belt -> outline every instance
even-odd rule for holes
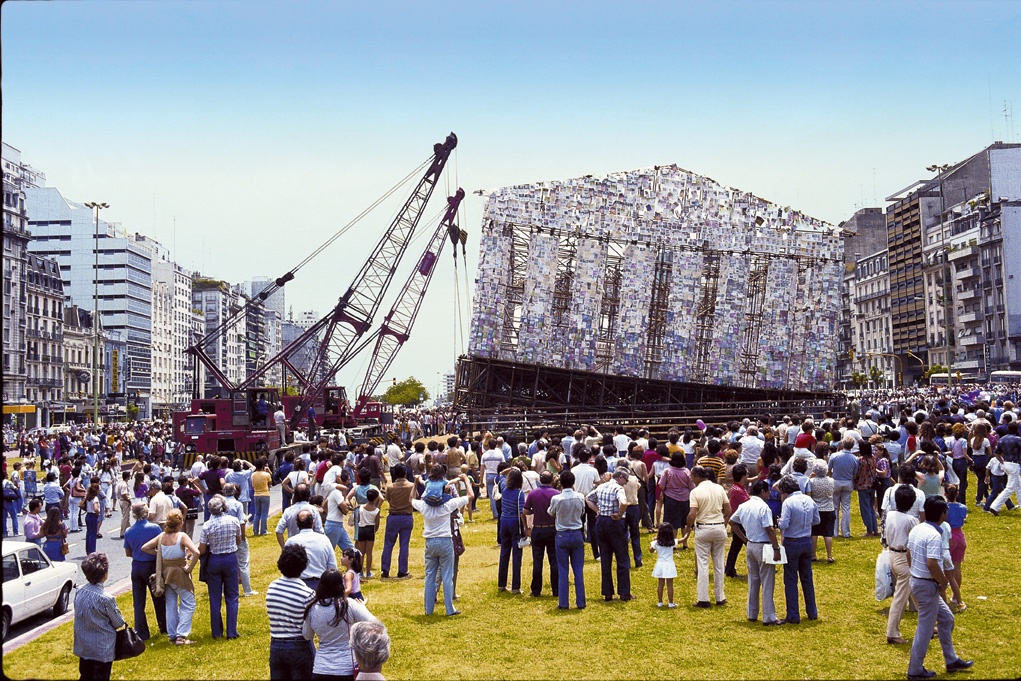
[[[938,584],[937,580],[930,578],[919,577],[912,575],[911,576],[912,579],[917,579],[925,581],[929,581]]]
[[[724,522],[708,523],[701,523],[695,522],[696,527],[703,526],[709,526],[722,525],[726,524]]]
[[[271,642],[296,642],[294,641],[308,642],[308,639],[306,639],[302,636],[297,636],[295,637],[271,637]]]
[[[898,549],[890,547],[888,547],[890,551],[900,553],[907,553],[907,549]]]
[[[410,516],[413,514],[411,513],[391,513],[390,512],[389,517],[400,516]]]
[[[540,528],[553,528],[556,526],[553,524],[545,524],[541,525],[537,524],[533,524],[533,529]]]

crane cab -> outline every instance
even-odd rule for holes
[[[235,391],[224,397],[192,400],[189,412],[178,412],[173,415],[173,427],[175,439],[185,444],[185,463],[190,466],[194,461],[196,454],[221,454],[232,458],[239,456],[251,461],[281,446],[279,435],[273,424],[273,411],[279,399],[277,390],[269,388],[253,388],[242,391]]]

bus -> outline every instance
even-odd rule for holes
[[[981,382],[978,376],[968,373],[954,372],[953,380],[954,384],[976,384]],[[949,384],[949,375],[946,373],[936,373],[929,376],[929,384],[932,386],[944,386]]]
[[[1021,384],[1021,371],[1014,371],[1000,370],[991,372],[989,378],[989,384]]]

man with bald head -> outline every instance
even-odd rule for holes
[[[322,575],[326,570],[338,568],[332,543],[323,533],[314,531],[314,516],[318,515],[313,509],[299,509],[295,519],[298,530],[297,534],[293,535],[286,541],[285,546],[292,545],[300,545],[306,550],[307,564],[300,577],[310,589],[316,589]]]

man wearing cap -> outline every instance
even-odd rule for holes
[[[597,515],[595,528],[600,553],[602,584],[601,591],[605,601],[611,601],[614,595],[613,562],[616,558],[617,591],[622,601],[634,600],[635,596],[631,593],[630,576],[630,562],[627,546],[627,538],[624,518],[628,503],[623,485],[627,483],[629,475],[627,470],[622,469],[614,472],[611,480],[593,489],[586,497],[586,503]]]
[[[710,607],[708,588],[710,555],[712,559],[714,573],[713,577],[716,603],[720,606],[727,604],[724,592],[724,556],[727,539],[726,524],[731,516],[731,509],[727,493],[716,481],[716,473],[702,466],[697,466],[690,472],[696,486],[689,496],[690,508],[686,523],[689,530],[694,529],[697,570],[697,601],[695,607],[706,608]]]

